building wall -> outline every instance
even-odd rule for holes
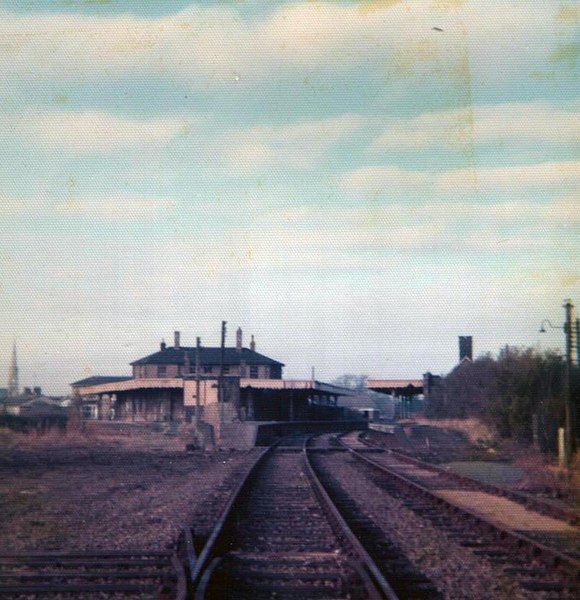
[[[190,365],[189,373],[186,372],[184,366],[180,365],[166,364],[168,365],[146,364],[146,365],[133,365],[133,376],[135,379],[164,377],[171,378],[195,374],[195,365]],[[224,375],[260,379],[281,379],[282,375],[282,367],[274,365],[224,365]],[[201,366],[201,376],[219,376],[220,372],[220,365],[213,365],[211,366]]]

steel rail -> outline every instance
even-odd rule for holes
[[[406,487],[412,489],[450,511],[456,514],[462,514],[486,529],[499,534],[502,543],[508,542],[520,550],[525,549],[534,557],[541,559],[551,567],[560,567],[575,578],[580,577],[580,561],[566,554],[545,545],[520,533],[513,531],[466,508],[457,505],[439,496],[420,484],[361,453],[348,446],[339,440],[355,458],[369,465],[401,483]]]
[[[358,438],[361,442],[371,448],[381,449],[403,461],[433,472],[435,472],[449,479],[472,486],[489,493],[507,498],[543,514],[566,521],[570,524],[575,525],[580,522],[580,515],[575,511],[560,507],[558,507],[500,486],[480,481],[461,474],[450,471],[439,466],[408,455],[394,448],[381,448],[365,439],[359,435]],[[341,441],[343,436],[338,436]]]
[[[332,528],[339,541],[349,547],[350,554],[356,556],[356,560],[351,560],[350,564],[359,575],[368,592],[369,600],[400,600],[344,520],[319,481],[308,459],[305,447],[307,437],[301,451],[306,468],[307,476],[315,494],[330,522]],[[230,498],[212,532],[200,554],[190,578],[189,585],[195,600],[203,600],[210,585],[213,574],[220,564],[227,548],[224,538],[228,527],[234,519],[234,507],[251,484],[251,478],[280,443],[280,441],[268,448],[260,455]]]
[[[267,448],[261,453],[232,494],[229,499],[222,513],[192,568],[187,567],[190,575],[188,588],[195,589],[199,582],[205,571],[221,549],[220,544],[224,532],[232,517],[233,512],[233,508],[249,485],[252,477],[256,472],[258,468],[264,461],[267,455],[272,452],[279,443],[279,441]]]
[[[318,499],[329,519],[331,526],[340,541],[348,545],[355,558],[354,563],[357,570],[365,582],[373,597],[389,600],[399,600],[398,596],[387,581],[374,561],[348,525],[329,495],[318,477],[310,460],[307,445],[310,437],[303,444],[303,454],[308,478]]]

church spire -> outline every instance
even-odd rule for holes
[[[8,397],[14,397],[19,395],[18,367],[17,363],[17,359],[16,342],[14,341],[11,361],[9,369],[8,380]]]

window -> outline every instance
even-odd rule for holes
[[[97,417],[97,406],[88,404],[89,405],[82,405],[81,410],[82,418],[87,419],[96,419]]]
[[[158,368],[157,372],[159,377],[165,377],[167,372],[167,370],[166,366],[162,365],[164,366],[158,366]]]
[[[207,374],[210,373],[212,373],[212,366],[204,366],[203,368],[203,372]]]
[[[250,366],[250,378],[258,378],[258,366]]]
[[[223,366],[223,374],[226,375],[230,373],[230,366]]]

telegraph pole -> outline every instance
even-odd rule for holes
[[[565,362],[564,383],[565,429],[559,429],[558,448],[560,459],[560,464],[568,469],[570,468],[570,463],[573,452],[578,446],[576,422],[576,411],[572,396],[572,392],[573,346],[573,313],[574,305],[570,299],[566,299],[563,306],[565,309],[565,321],[562,327],[554,326],[548,319],[544,319],[539,332],[544,333],[546,330],[543,323],[547,323],[552,329],[563,329],[565,336],[565,343],[566,351]],[[577,340],[577,357],[580,361],[580,354]],[[576,320],[576,333],[578,337],[578,320]]]
[[[196,417],[195,422],[197,431],[199,431],[200,419],[200,388],[201,390],[200,381],[200,354],[201,340],[199,336],[196,339],[195,372],[196,374]]]
[[[222,321],[221,338],[220,363],[219,377],[218,388],[218,402],[220,410],[220,429],[223,425],[224,419],[224,409],[223,404],[225,400],[224,387],[223,373],[224,365],[225,349],[226,331],[226,321]]]
[[[575,330],[576,352],[576,358],[577,366],[579,366],[580,368],[580,319],[576,317],[575,324]]]
[[[566,357],[565,382],[565,428],[566,462],[566,466],[570,468],[570,462],[574,448],[574,442],[576,437],[575,420],[575,413],[572,401],[571,386],[572,358],[573,345],[572,344],[572,321],[573,305],[571,300],[566,300],[564,305],[566,320],[565,319],[564,329],[566,340]]]

